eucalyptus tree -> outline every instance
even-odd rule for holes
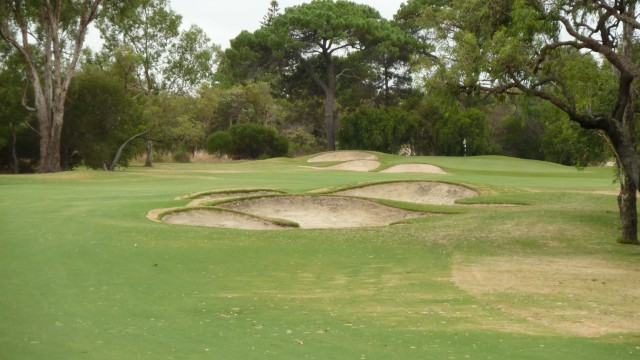
[[[440,1],[432,0],[427,3],[438,3],[437,12],[430,11],[432,18],[423,18],[425,29],[448,29],[442,33],[439,53],[453,55],[430,70],[438,74],[440,82],[454,84],[458,89],[470,93],[485,92],[507,94],[524,94],[538,97],[550,102],[583,128],[596,130],[605,137],[614,153],[623,174],[619,199],[622,227],[622,242],[637,243],[636,189],[640,183],[640,158],[636,152],[635,108],[635,84],[640,78],[640,65],[633,49],[635,36],[640,27],[635,1],[605,0],[586,1],[564,0],[530,0],[526,1],[506,0],[458,0]],[[587,52],[594,54],[592,61]]]
[[[88,27],[98,15],[101,7],[102,0],[67,0],[46,1],[6,0],[0,3],[0,37],[19,52],[28,68],[28,73],[33,93],[34,104],[26,104],[28,108],[36,113],[40,143],[40,152],[39,171],[44,173],[61,171],[61,137],[64,120],[65,99],[79,59]]]
[[[181,96],[195,94],[198,87],[211,81],[215,64],[216,55],[220,50],[218,46],[211,44],[210,40],[201,28],[194,26],[180,32],[182,17],[170,8],[170,2],[166,0],[128,0],[108,9],[103,17],[96,22],[104,42],[104,52],[111,54],[129,54],[119,59],[129,59],[122,68],[127,74],[127,85],[132,89],[141,91],[148,97],[158,96],[162,92]],[[148,118],[149,132],[144,136],[147,140],[147,151],[146,166],[153,166],[153,138],[173,138],[172,134],[162,133],[163,129],[168,129],[168,124],[161,118]],[[151,103],[157,102],[151,98]]]

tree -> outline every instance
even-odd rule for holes
[[[403,145],[410,143],[412,135],[415,131],[418,122],[416,117],[398,108],[388,108],[383,110],[372,108],[364,108],[354,113],[344,117],[342,120],[342,126],[338,134],[341,148],[344,149],[362,149],[371,150],[389,153],[397,153]]]
[[[212,134],[207,140],[207,148],[210,153],[223,154],[229,155],[237,159],[253,159],[283,156],[287,154],[289,144],[286,138],[278,134],[275,128],[256,124],[245,123],[231,126],[228,131],[218,131]]]
[[[376,10],[368,6],[342,0],[314,0],[310,2],[285,9],[284,13],[264,22],[263,26],[253,34],[243,33],[232,42],[232,47],[226,56],[231,60],[235,59],[242,60],[237,62],[246,75],[254,69],[268,69],[278,65],[281,77],[293,73],[297,69],[302,69],[324,93],[325,130],[328,150],[335,150],[335,107],[337,79],[347,74],[348,70],[337,71],[335,60],[374,46],[392,30],[388,22],[381,18]]]
[[[108,72],[89,67],[78,74],[71,83],[65,108],[65,116],[67,123],[63,131],[62,160],[64,167],[73,167],[78,158],[82,160],[87,168],[113,170],[111,166],[121,144],[135,134],[142,132],[145,126],[142,122],[140,100],[131,96],[121,85],[118,79]],[[126,152],[120,151],[120,157],[114,164],[125,165],[135,153],[128,148]]]
[[[61,137],[64,120],[64,108],[66,96],[80,56],[87,28],[96,17],[102,0],[48,1],[43,3],[20,0],[8,0],[0,2],[0,37],[19,51],[29,69],[29,76],[33,90],[35,104],[33,108],[36,114],[40,139],[40,154],[39,171],[44,173],[61,171],[60,156]],[[38,55],[42,55],[45,61],[39,62]]]
[[[474,155],[492,154],[498,152],[499,148],[491,139],[492,131],[486,115],[478,109],[470,109],[463,111],[462,110],[452,114],[448,114],[443,122],[439,123],[436,130],[439,144],[438,151],[439,155],[453,156]]]
[[[183,17],[171,10],[168,0],[130,0],[108,8],[104,16],[97,21],[97,25],[105,42],[104,51],[110,54],[126,54],[121,56],[123,73],[127,74],[127,86],[143,91],[147,97],[159,96],[161,92],[183,95],[194,94],[199,86],[209,83],[212,78],[215,61],[215,54],[219,51],[219,47],[212,45],[203,30],[196,26],[182,32],[178,31]],[[158,118],[147,118],[150,131],[146,134],[147,146],[145,166],[153,166],[153,140],[156,136],[156,129],[165,125],[159,126]],[[126,44],[124,50],[122,44]]]
[[[452,33],[448,41],[444,41],[440,52],[454,54],[452,61],[441,61],[439,68],[448,74],[447,79],[468,93],[481,92],[535,96],[550,102],[583,128],[599,131],[607,140],[622,170],[621,191],[619,199],[622,227],[622,242],[638,244],[637,235],[636,191],[640,182],[640,158],[636,150],[635,111],[635,82],[640,79],[640,66],[633,48],[635,33],[640,29],[635,1],[583,1],[561,0],[551,2],[538,0],[523,1],[507,0],[473,1],[452,0],[443,2],[443,16],[437,20]],[[586,55],[586,51],[596,54],[603,65],[599,68],[597,61]]]
[[[7,49],[6,55],[0,63],[0,110],[0,170],[10,169],[14,174],[23,171],[32,171],[31,166],[38,160],[38,147],[37,134],[33,129],[34,114],[26,109],[22,104],[28,91],[27,68],[20,54],[16,50]]]

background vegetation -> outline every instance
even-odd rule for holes
[[[135,156],[145,156],[147,167],[159,160],[189,161],[194,153],[207,148],[207,138],[217,131],[227,131],[238,123],[270,127],[289,141],[289,155],[299,156],[334,147],[341,149],[359,148],[395,153],[401,149],[419,155],[462,155],[465,139],[468,155],[499,154],[578,165],[602,163],[612,157],[605,142],[593,132],[579,130],[562,111],[547,101],[521,95],[493,97],[468,87],[493,73],[481,69],[490,65],[489,48],[478,53],[478,42],[504,36],[495,28],[508,25],[529,26],[520,16],[520,7],[510,2],[502,4],[506,18],[483,21],[463,17],[466,12],[482,16],[488,4],[461,5],[454,1],[411,0],[402,5],[392,20],[382,19],[376,11],[368,6],[338,1],[316,1],[282,10],[276,1],[271,2],[258,31],[238,34],[228,49],[219,49],[197,26],[180,32],[181,16],[173,11],[166,0],[131,1],[120,7],[105,0],[95,19],[103,39],[103,49],[95,53],[83,50],[65,102],[63,131],[60,148],[62,170],[81,164],[91,168],[109,168],[120,145],[136,134],[148,131],[128,144],[118,163],[124,166]],[[40,133],[35,115],[20,104],[33,104],[30,74],[17,50],[2,41],[0,61],[1,88],[0,107],[0,169],[5,172],[38,171]],[[593,55],[558,59],[564,77],[570,76],[574,103],[594,110],[606,109],[615,103],[615,72],[598,62]],[[320,28],[327,14],[339,14],[335,24]],[[76,12],[60,21],[69,26]],[[257,156],[277,156],[282,152],[262,152]],[[316,33],[318,40],[296,35]],[[256,156],[237,153],[233,157]],[[490,50],[501,51],[495,43]],[[353,46],[352,51],[339,51]]]

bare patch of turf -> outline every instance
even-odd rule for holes
[[[633,265],[607,262],[599,258],[582,257],[515,256],[517,257],[489,257],[470,263],[459,258],[454,261],[452,278],[456,285],[472,295],[502,311],[525,320],[552,328],[564,333],[585,337],[595,337],[628,332],[640,332],[640,316],[635,299],[640,298],[640,267]]]

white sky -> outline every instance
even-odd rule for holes
[[[221,1],[199,0],[171,0],[171,8],[183,17],[183,28],[187,28],[194,24],[202,28],[214,43],[226,48],[229,46],[229,40],[235,38],[242,30],[255,31],[260,27],[260,23],[270,6],[271,0],[227,0]],[[368,5],[378,10],[384,18],[391,19],[405,0],[351,0],[354,2]],[[87,45],[97,50],[100,46],[99,34],[96,29],[91,29],[86,40]],[[310,0],[278,0],[281,11],[288,7],[308,2]]]

